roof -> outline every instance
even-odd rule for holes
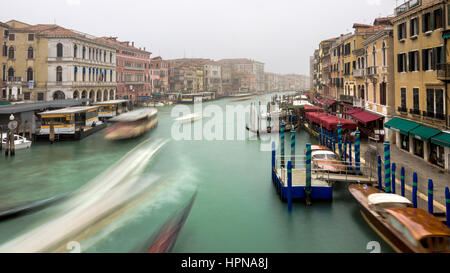
[[[73,114],[83,112],[85,112],[89,110],[98,109],[98,107],[96,106],[80,106],[76,107],[72,107],[61,109],[43,112],[38,114],[41,115],[49,115],[68,114]]]
[[[0,114],[12,114],[24,112],[40,110],[42,111],[46,109],[53,108],[63,108],[73,106],[81,105],[85,102],[89,101],[89,99],[74,99],[72,100],[69,99],[65,100],[58,100],[42,102],[32,103],[28,103],[12,105],[0,106]]]
[[[442,132],[442,133],[436,136],[432,137],[431,141],[434,145],[435,144],[442,146],[445,146],[450,148],[450,133],[446,132]]]
[[[450,237],[450,229],[443,224],[439,219],[425,211],[421,209],[413,208],[393,208],[391,209],[386,209],[385,211],[394,217],[399,221],[409,230],[416,240],[420,240],[428,236],[441,236]]]
[[[112,100],[108,101],[100,102],[92,103],[94,105],[106,105],[119,104],[124,103],[129,101],[127,100]]]
[[[395,130],[400,132],[401,134],[408,135],[410,131],[421,125],[418,123],[403,119],[399,118],[393,118],[393,119],[385,123],[384,125],[386,128]]]
[[[428,141],[431,137],[436,136],[441,133],[441,131],[425,126],[421,125],[417,127],[410,131],[410,135],[412,135],[417,138],[423,141]]]
[[[141,109],[122,114],[114,118],[110,119],[110,121],[115,122],[132,122],[146,117],[150,117],[157,114],[158,111],[154,108],[144,108],[142,109]]]
[[[359,109],[354,109],[345,113],[345,114],[350,116],[360,122],[364,124],[381,119],[382,119],[382,117]]]
[[[408,204],[408,205],[412,204],[408,199],[402,196],[394,194],[382,193],[376,193],[368,196],[368,201],[369,205],[376,205],[389,203]]]
[[[151,55],[151,52],[135,47],[132,43],[131,45],[127,42],[122,42],[116,39],[118,38],[114,37],[101,37],[99,38],[95,38],[95,40],[100,42],[108,44],[117,48],[119,47],[129,49],[127,50],[132,50],[136,52],[139,52],[149,54]]]

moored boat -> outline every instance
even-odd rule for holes
[[[26,149],[31,147],[32,143],[31,141],[26,139],[26,138],[19,135],[14,134],[14,140],[15,150],[17,150]],[[2,148],[3,149],[7,148],[6,147],[6,140],[7,134],[5,133],[4,132],[1,136],[2,144],[1,142]]]
[[[157,113],[158,111],[153,108],[148,109],[141,109],[126,113],[114,118],[108,121],[116,123],[109,128],[108,127],[106,134],[104,138],[108,140],[121,140],[135,138],[140,136],[144,134],[154,128],[158,125]]]
[[[365,185],[354,184],[349,186],[349,191],[359,203],[360,208],[362,215],[369,225],[397,252],[410,253],[450,253],[450,229],[443,224],[439,219],[422,209],[414,208],[409,200],[399,195],[393,194],[388,194],[376,188]]]

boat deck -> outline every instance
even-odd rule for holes
[[[371,184],[378,183],[376,179],[364,176],[357,175],[351,174],[346,174],[330,173],[318,171],[313,171],[311,175],[311,180],[312,186],[329,186],[329,182],[335,182],[358,183],[364,183]],[[292,172],[292,180],[293,186],[306,186],[306,170],[294,169]],[[287,186],[287,178],[287,169],[277,169],[277,173],[280,174],[283,186]]]

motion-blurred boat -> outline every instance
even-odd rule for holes
[[[149,253],[166,253],[170,252],[173,248],[184,225],[189,215],[197,194],[194,194],[190,201],[183,210],[176,212],[163,227],[154,234],[149,241],[148,245],[150,245],[146,252]]]
[[[14,140],[15,149],[17,150],[30,148],[32,144],[32,142],[26,139],[26,138],[19,135],[14,135],[15,142]],[[5,149],[6,147],[6,140],[7,134],[5,133],[3,133],[1,139],[2,137],[2,149]]]
[[[108,129],[104,138],[108,140],[121,140],[135,138],[140,136],[144,134],[154,128],[158,125],[157,113],[158,111],[153,108],[148,109],[141,109],[126,113],[114,118],[108,121],[116,123]]]
[[[201,113],[192,113],[194,114],[189,114],[176,119],[176,121],[183,123],[187,123],[194,122],[203,118],[203,114]]]
[[[251,98],[255,97],[255,94],[245,93],[247,94],[242,94],[230,95],[230,97],[231,97],[233,101],[243,101],[253,99]]]

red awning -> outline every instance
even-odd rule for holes
[[[370,122],[381,119],[383,118],[379,116],[362,110],[359,111],[351,113],[349,113],[353,111],[351,111],[344,113],[350,116],[356,120],[364,124],[365,125]]]
[[[325,110],[320,107],[312,105],[304,105],[304,111],[307,112],[322,112]]]
[[[331,106],[335,103],[337,102],[334,100],[330,100],[323,98],[322,99],[318,99],[317,102],[323,105],[327,105]]]
[[[355,130],[357,126],[355,122],[332,115],[325,113],[309,112],[305,115],[306,119],[307,119],[317,124],[322,126],[326,129],[331,131],[337,129],[338,124],[341,124],[343,129]]]

